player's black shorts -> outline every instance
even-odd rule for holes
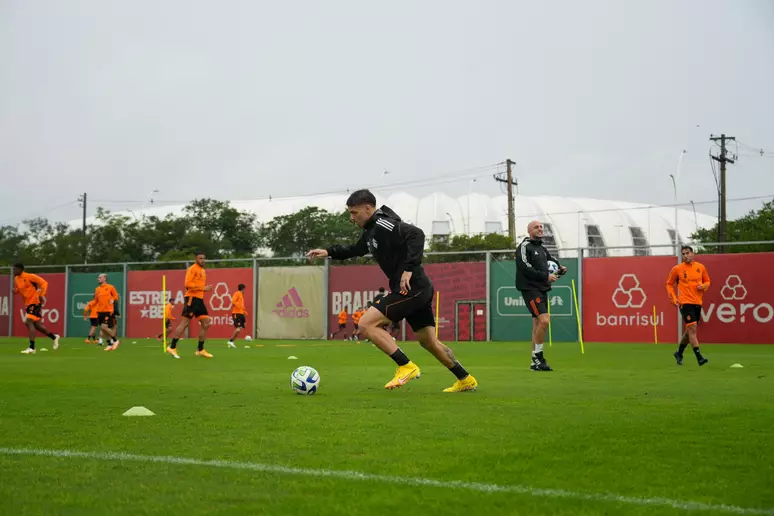
[[[413,331],[417,331],[423,328],[435,326],[435,321],[432,304],[434,288],[430,286],[421,288],[415,287],[405,295],[399,293],[391,292],[383,298],[376,301],[373,306],[397,325],[401,319],[406,319]]]
[[[207,309],[203,299],[195,297],[185,297],[185,304],[183,308],[183,317],[190,319],[196,318],[201,319],[209,317]]]
[[[114,313],[110,312],[98,312],[98,321],[100,325],[105,324],[110,328],[114,327],[116,323],[116,319]]]
[[[548,313],[548,307],[547,300],[548,292],[535,291],[531,290],[520,291],[528,309],[533,318],[537,318],[539,315]]]
[[[99,318],[97,317],[93,317],[89,319],[90,323],[90,326],[95,327],[97,327],[99,324]]]
[[[340,323],[338,324],[339,330],[345,329],[346,327],[346,323]]]
[[[42,304],[31,304],[26,306],[26,312],[28,319],[33,321],[37,321],[41,320],[42,316]]]
[[[246,318],[245,314],[232,314],[232,318],[233,324],[235,328],[245,328],[246,326]]]
[[[698,324],[700,320],[701,316],[701,305],[693,304],[684,304],[680,306],[680,311],[685,325]]]
[[[166,319],[165,324],[166,328],[170,328],[172,324],[172,320],[170,319]]]
[[[359,329],[359,324],[355,323],[353,323],[354,329],[357,330]]]

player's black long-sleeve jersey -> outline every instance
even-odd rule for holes
[[[342,260],[366,255],[370,252],[388,279],[390,290],[396,292],[400,290],[400,279],[404,271],[412,272],[410,283],[412,288],[432,285],[421,264],[425,241],[424,232],[419,228],[405,222],[392,210],[385,205],[376,210],[365,226],[358,242],[352,245],[333,245],[326,250],[331,258]]]
[[[516,288],[521,291],[536,291],[545,292],[551,290],[551,285],[548,280],[548,261],[553,261],[559,263],[542,244],[541,239],[533,239],[526,238],[516,247]]]

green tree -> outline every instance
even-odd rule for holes
[[[310,249],[329,246],[333,244],[354,243],[360,236],[362,230],[350,221],[349,214],[345,211],[338,213],[332,213],[316,207],[305,207],[297,212],[287,215],[279,216],[262,225],[260,229],[261,245],[272,250],[276,256],[287,257],[300,257]]]
[[[457,253],[475,251],[482,251],[477,253],[465,254],[433,255],[427,257],[427,263],[441,262],[481,261],[485,259],[485,252],[493,250],[504,250],[514,248],[508,237],[508,236],[495,233],[488,234],[468,235],[456,235],[450,239],[434,239],[430,241],[429,251],[434,252],[444,252]]]
[[[741,218],[727,222],[726,229],[726,240],[730,242],[759,241],[774,240],[774,201],[770,201],[763,204],[761,209],[751,211]],[[724,252],[730,253],[774,251],[774,244],[746,244],[742,245],[725,246]],[[691,236],[696,243],[706,243],[717,242],[717,223],[714,227],[706,229],[700,229]],[[703,252],[719,252],[719,248],[715,246],[704,247]]]
[[[257,249],[260,238],[255,214],[238,210],[234,208],[227,202],[210,199],[202,199],[193,201],[183,209],[184,218],[188,222],[190,230],[186,232],[184,240],[184,247],[197,246],[203,250],[208,250],[212,256],[230,258],[251,256]]]

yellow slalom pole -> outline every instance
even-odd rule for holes
[[[572,288],[574,303],[576,313],[576,317],[578,329],[578,336],[580,344],[582,354],[585,354],[582,332],[582,328],[580,318],[579,308],[575,283],[574,278],[571,283],[572,284]]]
[[[440,297],[440,293],[438,290],[436,293],[436,304],[435,325],[435,334],[437,340],[439,333],[439,315]]]
[[[658,344],[657,327],[657,312],[655,304],[653,307],[653,318],[654,338],[654,344]]]
[[[166,297],[166,276],[162,274],[162,328],[163,340],[162,339],[163,346],[163,352],[166,352],[167,343],[166,318],[166,306],[167,302]]]
[[[550,303],[550,296],[547,292],[546,295],[546,300],[549,319],[548,327],[549,343],[549,347],[552,347],[552,332],[551,317],[550,319],[551,314]]]

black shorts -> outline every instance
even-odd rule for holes
[[[700,320],[701,316],[701,305],[693,304],[684,304],[680,306],[680,311],[685,325],[698,324]]]
[[[339,330],[347,328],[346,327],[346,323],[340,323],[338,324]]]
[[[183,317],[190,319],[196,318],[197,319],[203,319],[209,317],[207,309],[203,299],[195,297],[185,297],[185,304],[183,308]]]
[[[165,324],[166,328],[167,328],[171,327],[172,323],[172,320],[170,319],[166,319]]]
[[[100,325],[106,324],[110,328],[114,327],[116,323],[115,315],[111,312],[98,312],[98,321]]]
[[[232,318],[233,324],[235,328],[245,328],[246,326],[246,318],[245,314],[232,314]]]
[[[99,318],[97,317],[93,317],[89,319],[91,327],[97,327],[99,324]]]
[[[521,292],[523,298],[529,311],[533,318],[537,318],[539,315],[548,313],[548,307],[547,300],[548,292],[526,290]]]
[[[26,306],[26,312],[28,320],[37,321],[41,320],[42,316],[42,304],[31,304]]]
[[[397,326],[400,320],[405,319],[414,332],[418,331],[426,327],[435,327],[435,321],[432,303],[435,288],[431,287],[414,288],[405,295],[399,293],[391,292],[384,297],[376,301],[373,306],[389,319]]]
[[[353,323],[355,331],[356,330],[360,329],[359,328],[359,324],[355,323]]]

